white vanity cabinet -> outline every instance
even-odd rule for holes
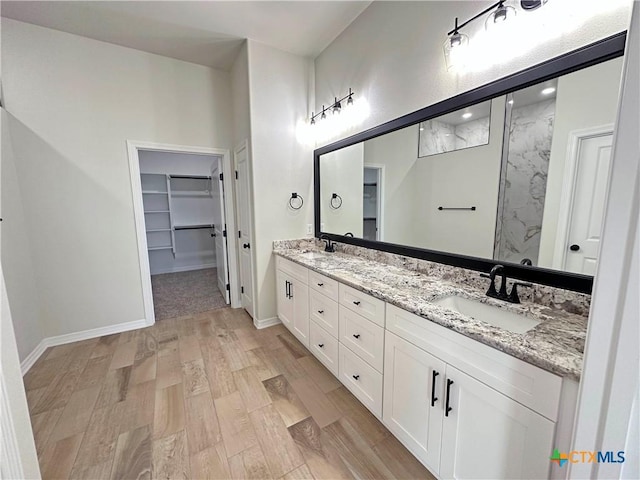
[[[277,302],[277,312],[278,316],[282,322],[298,339],[305,347],[309,348],[309,302],[308,269],[283,258],[277,256],[276,260]]]
[[[552,467],[549,458],[553,448],[570,444],[577,387],[577,382],[562,378],[474,340],[281,257],[277,257],[278,316],[286,327],[426,466],[441,479],[562,478],[565,471]]]
[[[559,377],[434,324],[408,312],[387,304],[387,329],[385,341],[384,396],[383,422],[426,466],[443,478],[469,479],[484,478],[548,478],[550,470],[549,454],[552,450],[562,381]]]

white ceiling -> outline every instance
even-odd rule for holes
[[[366,1],[1,1],[1,16],[119,45],[225,70],[230,68],[244,39],[248,38],[298,55],[315,57],[331,43],[371,2]]]

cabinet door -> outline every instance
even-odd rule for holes
[[[383,422],[404,444],[416,457],[435,472],[438,472],[440,458],[442,421],[443,415],[445,370],[446,364],[442,361],[395,335],[387,331],[385,337]]]
[[[451,409],[443,419],[442,450],[440,473],[441,478],[470,479],[503,479],[548,478],[554,431],[554,423],[502,394],[447,364],[444,401]],[[453,382],[450,387],[447,402],[447,384],[449,380]]]
[[[309,348],[309,289],[307,285],[302,283],[298,280],[293,280],[290,289],[290,300],[292,300],[293,306],[292,322],[291,331],[305,347]]]
[[[277,270],[276,274],[277,288],[277,315],[284,325],[290,330],[292,330],[293,302],[289,296],[291,280],[289,276],[281,270]]]

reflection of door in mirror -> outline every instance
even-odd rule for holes
[[[600,155],[598,172],[592,173],[593,166],[585,167],[593,160],[581,158],[575,134],[586,129],[591,132],[598,130],[597,137],[611,133],[611,126],[603,128],[614,121],[617,104],[622,59],[615,59],[536,85],[514,92],[506,111],[511,110],[511,121],[505,131],[507,150],[503,157],[494,259],[518,263],[527,258],[532,260],[533,265],[588,274],[594,274],[597,247],[592,247],[593,253],[586,253],[583,247],[577,253],[569,249],[574,244],[594,245],[594,241],[574,240],[568,234],[573,218],[585,225],[574,227],[580,229],[591,228],[591,238],[597,238],[601,227],[608,172],[608,161],[605,154]],[[584,195],[581,200],[577,195]]]

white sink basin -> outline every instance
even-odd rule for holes
[[[313,260],[326,258],[325,254],[318,252],[307,252],[300,255],[300,256],[306,259]]]
[[[452,295],[435,300],[431,303],[455,311],[472,318],[509,331],[514,333],[523,334],[538,325],[540,321],[514,313],[510,311],[463,297]]]

